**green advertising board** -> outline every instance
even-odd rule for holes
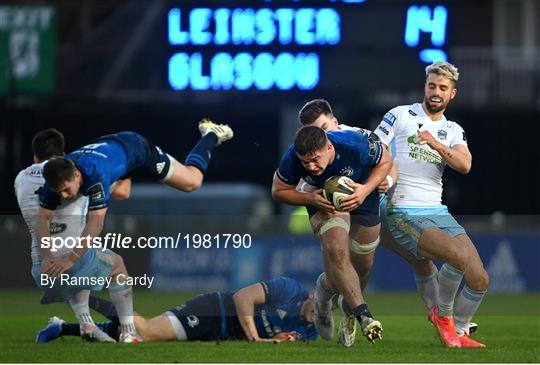
[[[0,95],[28,93],[49,94],[54,91],[55,41],[56,37],[56,19],[55,8],[48,6],[0,6]]]

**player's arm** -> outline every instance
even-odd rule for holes
[[[310,205],[315,207],[320,210],[331,213],[335,213],[335,207],[327,200],[322,195],[322,188],[311,192],[299,192],[296,188],[297,184],[293,185],[287,184],[281,180],[276,172],[273,177],[272,190],[272,198],[278,202],[293,205]]]
[[[257,283],[239,290],[233,296],[233,298],[236,309],[238,319],[246,336],[248,341],[267,342],[271,342],[274,340],[260,338],[255,323],[254,317],[255,305],[264,304],[266,299],[266,295],[261,283]]]
[[[363,184],[354,183],[348,184],[354,189],[354,193],[342,199],[342,203],[341,205],[344,211],[350,211],[355,209],[362,204],[365,199],[386,177],[389,173],[393,163],[392,159],[388,151],[379,142],[379,146],[381,155],[380,160],[372,169],[365,183]]]
[[[378,185],[377,189],[379,193],[385,193],[394,185],[397,180],[398,175],[397,168],[396,164],[392,163],[392,167],[391,167],[390,171],[384,180]]]
[[[47,242],[50,236],[49,226],[50,222],[54,214],[54,210],[47,209],[40,206],[39,210],[36,225],[36,230],[39,248],[42,260],[43,261],[48,258],[52,258],[51,243]]]
[[[439,154],[448,165],[455,170],[463,174],[468,174],[472,166],[472,156],[467,146],[463,144],[457,144],[452,147],[449,147],[439,142],[433,137],[429,131],[420,131],[418,133],[419,143],[425,143],[439,153]]]
[[[129,199],[131,191],[131,178],[126,178],[128,179],[120,179],[118,180],[112,185],[111,198],[115,200],[125,200]]]

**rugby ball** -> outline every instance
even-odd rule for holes
[[[353,193],[354,189],[349,186],[348,183],[353,183],[354,181],[348,177],[344,176],[333,176],[327,180],[324,184],[323,195],[327,200],[331,202],[338,211],[343,211],[341,207],[341,200],[345,197]]]

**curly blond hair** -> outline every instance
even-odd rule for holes
[[[426,67],[425,72],[427,77],[431,74],[433,74],[446,77],[450,80],[455,84],[459,78],[459,74],[458,70],[455,66],[450,63],[441,61],[442,62],[437,62],[430,65]]]

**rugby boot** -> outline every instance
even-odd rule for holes
[[[363,334],[370,343],[374,343],[376,339],[382,340],[382,334],[383,328],[381,323],[371,317],[365,316],[361,316],[361,328]]]
[[[338,331],[338,338],[339,342],[345,347],[351,347],[355,344],[356,326],[356,318],[352,315],[348,315],[343,308],[343,297],[341,294],[338,298],[338,305],[341,311],[342,316],[339,324]]]
[[[65,321],[55,316],[49,318],[47,325],[44,329],[40,330],[36,336],[35,341],[37,343],[46,343],[51,341],[57,338],[62,337],[62,325]]]
[[[459,337],[460,344],[462,348],[486,348],[486,345],[471,339],[469,335],[465,334],[463,336]]]
[[[100,329],[97,325],[90,323],[84,323],[81,327],[81,331],[80,333],[81,337],[84,341],[93,342],[116,343],[117,341],[112,338],[107,334]]]
[[[142,343],[143,341],[137,333],[132,333],[122,332],[119,337],[119,342],[122,343]]]
[[[199,123],[199,130],[203,138],[209,133],[214,133],[217,137],[217,141],[216,146],[218,146],[222,143],[233,138],[234,134],[232,130],[228,125],[222,124],[217,124],[208,119],[204,118]]]
[[[432,320],[432,322],[437,331],[439,337],[444,346],[448,348],[458,348],[462,346],[457,336],[455,328],[454,320],[452,316],[439,316],[438,311],[435,305],[430,311],[429,316]]]

